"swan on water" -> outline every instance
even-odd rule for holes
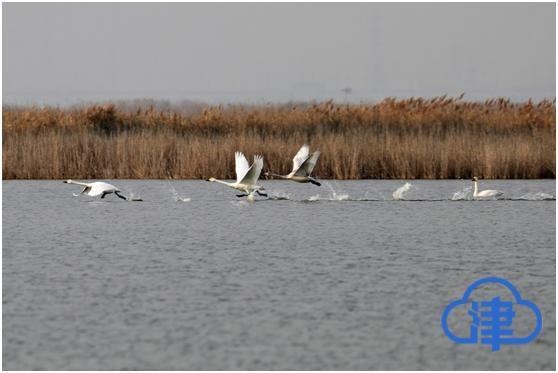
[[[502,191],[494,190],[484,190],[479,192],[478,189],[478,179],[477,177],[473,177],[472,182],[473,180],[473,198],[481,198],[498,197],[503,195],[504,194]]]
[[[244,154],[240,152],[235,152],[235,162],[236,182],[227,182],[210,177],[207,181],[220,183],[241,191],[245,193],[237,195],[237,197],[242,197],[247,196],[249,201],[254,201],[254,192],[261,196],[268,196],[263,187],[256,185],[262,169],[263,167],[263,157],[260,155],[255,155],[253,164],[250,166]]]
[[[309,182],[320,187],[321,184],[314,178],[310,176],[320,155],[320,151],[316,151],[310,155],[308,145],[304,144],[297,153],[293,159],[293,170],[287,175],[280,175],[267,172],[264,174],[267,176],[273,176],[288,180],[290,180],[301,183],[307,183]]]
[[[88,183],[80,182],[69,179],[62,182],[66,183],[80,185],[84,187],[82,191],[78,194],[73,196],[77,196],[80,194],[85,194],[89,196],[94,197],[101,196],[101,200],[108,194],[114,193],[118,197],[125,200],[129,199],[121,194],[120,195],[120,190],[116,187],[108,183],[102,182],[96,182]],[[141,201],[141,199],[136,199],[136,201]]]

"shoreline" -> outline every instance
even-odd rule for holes
[[[432,99],[418,98],[399,100],[389,98],[376,104],[337,104],[332,101],[312,104],[207,106],[190,114],[156,107],[120,107],[113,104],[68,108],[8,107],[3,110],[3,179],[163,179],[167,178],[201,180],[211,177],[231,180],[234,176],[234,153],[241,150],[250,160],[256,153],[264,156],[264,170],[284,175],[291,171],[293,157],[302,144],[308,143],[312,151],[322,151],[313,174],[324,179],[354,180],[369,179],[468,179],[474,176],[486,179],[555,179],[555,128],[556,118],[555,101],[513,103],[503,98],[477,102],[464,101],[460,98],[437,97]]]

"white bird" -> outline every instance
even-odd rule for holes
[[[77,196],[80,194],[85,194],[92,197],[101,196],[101,200],[108,194],[113,193],[121,199],[127,200],[129,199],[121,194],[119,189],[113,185],[103,182],[94,182],[90,183],[78,182],[70,179],[64,181],[64,183],[73,184],[84,186],[83,190],[78,194],[73,196]],[[135,199],[135,201],[141,201],[141,199]]]
[[[242,152],[235,152],[235,162],[236,182],[227,182],[210,177],[208,181],[213,182],[217,182],[246,193],[244,194],[236,195],[239,197],[248,196],[249,201],[254,201],[254,192],[261,196],[268,196],[265,192],[260,192],[265,190],[263,187],[256,185],[262,169],[263,167],[263,157],[260,155],[255,155],[253,164],[249,166],[248,161]]]
[[[473,177],[472,182],[473,180],[473,198],[481,198],[498,197],[503,195],[504,194],[502,191],[494,190],[484,190],[479,192],[478,189],[478,179],[477,177]]]
[[[273,176],[288,180],[290,180],[301,183],[307,183],[309,182],[320,187],[321,184],[314,178],[310,176],[310,175],[313,170],[320,155],[320,151],[316,151],[310,155],[308,145],[304,144],[299,150],[293,159],[293,170],[287,175],[280,175],[266,172],[266,176]]]

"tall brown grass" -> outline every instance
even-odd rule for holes
[[[417,98],[402,100],[388,99],[376,104],[341,105],[330,102],[297,105],[227,106],[212,106],[191,114],[151,107],[128,112],[110,105],[63,109],[58,108],[8,107],[3,110],[3,179],[54,179],[71,178],[94,179],[125,178],[181,178],[234,177],[234,152],[240,150],[250,157],[254,154],[264,154],[266,168],[278,173],[289,173],[291,166],[291,159],[301,145],[306,142],[323,153],[314,171],[318,178],[350,179],[369,178],[468,178],[474,175],[485,178],[555,178],[555,101],[513,103],[506,99],[494,99],[483,102],[468,102],[458,98],[437,97],[432,99]]]

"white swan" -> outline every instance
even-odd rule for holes
[[[321,184],[314,178],[310,176],[320,155],[320,151],[316,151],[310,155],[308,145],[304,144],[299,150],[293,159],[293,170],[287,175],[280,175],[267,172],[264,174],[267,176],[271,175],[276,177],[301,183],[307,183],[309,182],[320,187]]]
[[[84,186],[84,189],[78,194],[73,196],[77,196],[80,194],[85,194],[92,197],[101,196],[101,200],[108,194],[113,193],[121,199],[128,200],[128,198],[120,194],[120,190],[113,185],[103,182],[94,182],[90,183],[78,182],[70,179],[63,181],[64,183],[73,184]],[[140,199],[136,199],[136,201],[141,201]]]
[[[479,192],[478,189],[478,179],[477,177],[473,177],[472,182],[473,180],[473,198],[481,198],[498,197],[503,195],[504,194],[502,191],[494,190],[484,190]]]
[[[217,182],[246,193],[244,194],[236,195],[239,197],[248,196],[249,201],[254,201],[254,192],[261,196],[267,196],[266,192],[259,192],[264,191],[263,187],[256,185],[262,169],[263,167],[263,157],[260,155],[255,155],[253,164],[249,166],[248,161],[242,152],[235,152],[235,162],[236,182],[231,183],[216,179],[212,177],[207,180],[211,182]]]

